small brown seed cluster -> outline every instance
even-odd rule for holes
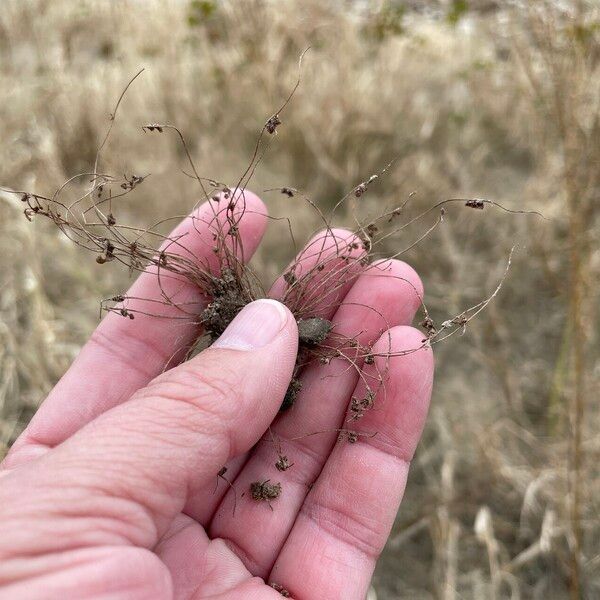
[[[356,443],[358,440],[358,433],[354,431],[348,430],[341,430],[338,436],[338,440],[341,441],[347,440],[350,443]]]
[[[148,131],[152,132],[156,131],[160,133],[164,132],[163,131],[163,126],[157,123],[153,123],[155,124],[149,124],[143,127],[142,128],[143,131]]]
[[[287,456],[283,455],[279,455],[277,462],[275,464],[276,469],[281,472],[288,470],[291,466],[292,467],[294,463],[290,463],[290,462]]]
[[[274,500],[280,496],[282,488],[280,483],[270,483],[270,480],[266,480],[262,482],[257,481],[250,484],[250,489],[252,498],[257,501],[267,501]]]
[[[350,405],[350,420],[357,420],[363,417],[366,411],[372,407],[374,403],[375,394],[372,390],[368,390],[363,398],[352,397]]]
[[[437,332],[434,321],[430,318],[432,317],[427,316],[420,324],[427,332],[428,336],[433,336]]]
[[[279,115],[272,115],[274,116],[270,117],[265,126],[265,127],[269,134],[274,134],[278,126],[281,125],[282,121],[280,120]]]
[[[471,199],[473,200],[467,200],[465,204],[466,207],[482,210],[484,209],[484,201],[476,199]]]

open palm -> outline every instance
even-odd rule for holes
[[[287,594],[296,599],[364,599],[376,561],[386,541],[403,494],[409,464],[421,433],[431,391],[433,363],[429,347],[394,358],[377,357],[362,373],[384,372],[385,384],[372,409],[350,427],[359,434],[355,443],[338,439],[338,430],[348,426],[348,402],[364,390],[364,378],[342,358],[311,365],[301,375],[302,387],[293,408],[276,416],[294,369],[298,339],[295,320],[282,304],[267,300],[248,305],[213,346],[192,359],[170,369],[199,330],[191,323],[139,315],[132,321],[110,313],[46,400],[3,464],[0,495],[0,598],[158,598],[277,598]],[[332,321],[335,332],[373,346],[382,355],[421,347],[423,335],[408,326],[420,304],[421,283],[412,269],[398,260],[363,267],[345,287],[324,293],[314,312]],[[159,283],[151,269],[137,280],[129,294],[148,303],[166,293],[188,304],[207,302],[193,286],[175,280]],[[210,232],[201,225],[211,210],[205,204],[176,230],[198,261],[211,261]],[[246,213],[240,227],[246,259],[256,250],[266,226],[266,211],[260,199],[245,191]],[[252,498],[251,483],[281,483],[281,494],[270,500]],[[352,234],[339,230],[321,235],[347,242]],[[280,298],[286,284],[283,277],[274,284],[271,297]],[[283,454],[293,466],[281,471],[274,465]],[[176,308],[164,307],[166,317]]]

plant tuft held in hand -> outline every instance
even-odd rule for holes
[[[23,204],[26,219],[43,218],[48,219],[73,242],[89,251],[98,265],[116,264],[157,278],[162,293],[160,298],[148,299],[119,294],[101,302],[101,309],[131,320],[140,315],[184,321],[196,327],[199,335],[193,344],[180,349],[184,356],[213,343],[247,304],[264,297],[274,297],[288,307],[298,323],[299,349],[296,366],[280,410],[292,409],[301,396],[303,371],[317,365],[333,379],[341,361],[356,373],[365,391],[363,395],[353,397],[348,408],[348,421],[358,421],[375,406],[384,386],[389,360],[433,345],[465,331],[469,323],[498,295],[511,263],[512,252],[498,285],[488,297],[436,325],[413,282],[397,277],[415,296],[421,308],[425,337],[419,346],[400,352],[372,348],[376,339],[365,340],[359,334],[346,335],[332,324],[332,314],[359,275],[379,276],[387,269],[380,257],[398,258],[424,241],[445,221],[447,208],[454,205],[481,210],[486,204],[510,213],[527,213],[510,210],[491,200],[459,198],[444,199],[401,223],[411,197],[399,203],[391,198],[386,209],[382,199],[370,204],[379,180],[391,169],[393,161],[357,185],[348,185],[348,191],[332,205],[322,206],[297,188],[288,186],[264,190],[278,192],[278,200],[304,204],[320,221],[320,232],[314,235],[273,286],[265,285],[246,260],[242,234],[244,219],[252,215],[246,191],[261,160],[281,131],[283,114],[300,83],[299,79],[288,97],[261,128],[247,167],[233,184],[201,175],[183,134],[175,125],[154,122],[141,128],[148,134],[173,134],[179,142],[187,164],[185,173],[196,188],[198,202],[188,218],[192,226],[186,235],[162,234],[159,225],[178,218],[166,219],[150,227],[134,227],[119,213],[126,198],[143,190],[149,175],[110,175],[99,168],[102,152],[108,142],[123,95],[141,72],[129,82],[117,102],[91,172],[74,175],[49,197],[29,191],[16,191]],[[269,503],[281,495],[282,485],[268,480],[251,483],[251,498]],[[167,289],[166,282],[193,287],[204,300],[201,305],[183,300]],[[189,247],[195,231],[211,249],[212,260],[198,261]],[[351,443],[376,433],[339,429],[339,439]],[[373,303],[359,304],[363,310],[380,317],[382,333],[390,327]],[[275,468],[283,474],[294,463],[279,451]],[[296,248],[292,220],[286,219],[289,237],[281,243]],[[408,240],[407,227],[423,224],[423,232]],[[335,229],[339,220],[356,223],[352,232]],[[218,476],[233,487],[222,471]]]

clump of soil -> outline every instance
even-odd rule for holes
[[[280,411],[284,411],[287,410],[293,406],[295,402],[298,395],[302,388],[302,382],[298,379],[295,376],[291,381],[285,394],[284,399],[280,408]]]
[[[299,393],[302,388],[302,383],[299,378],[301,369],[301,365],[310,362],[312,352],[316,351],[326,339],[332,330],[333,324],[328,320],[323,318],[316,317],[312,318],[302,318],[297,321],[299,340],[299,353],[297,359],[295,372],[288,388],[279,411],[285,411],[293,406]]]
[[[213,277],[210,293],[213,299],[200,315],[200,321],[210,338],[211,342],[217,339],[247,303],[251,301],[248,291],[244,290],[233,270],[229,268],[223,268],[220,277]]]
[[[323,343],[331,331],[332,327],[332,323],[328,320],[316,317],[315,318],[301,319],[297,322],[300,343],[307,346],[313,347]]]

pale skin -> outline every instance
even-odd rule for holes
[[[433,360],[430,347],[422,347],[423,334],[409,326],[420,304],[421,284],[415,272],[402,261],[390,261],[366,268],[322,306],[320,315],[333,321],[335,331],[371,344],[380,354],[422,348],[386,361],[385,391],[363,418],[350,427],[365,434],[356,443],[338,442],[336,429],[346,426],[349,399],[364,386],[357,372],[340,359],[310,367],[302,376],[304,386],[291,410],[277,416],[292,373],[298,345],[296,322],[286,307],[274,300],[257,301],[243,310],[213,346],[182,365],[179,349],[199,334],[191,323],[141,316],[131,320],[111,313],[101,323],[66,374],[49,395],[4,462],[0,488],[0,598],[41,599],[274,599],[282,597],[269,583],[280,584],[294,599],[363,599],[402,499],[409,467],[425,421],[432,386]],[[247,211],[240,226],[246,260],[257,247],[267,225],[266,210],[259,198],[246,191]],[[185,242],[198,259],[211,260],[208,232],[186,220],[178,227],[177,234],[189,232]],[[268,479],[282,484],[281,496],[268,503],[251,499],[250,483]],[[144,298],[161,298],[156,275],[149,271],[136,280],[129,294]],[[187,301],[203,302],[192,286],[166,282],[167,292]],[[294,464],[285,472],[277,471],[273,437],[284,440],[282,450]],[[233,514],[234,491],[217,475],[224,465],[236,491],[237,505]],[[270,293],[278,298],[285,284],[280,278]],[[365,369],[385,368],[383,355]],[[340,240],[349,237],[349,232],[335,231]],[[316,430],[326,433],[301,437]]]

